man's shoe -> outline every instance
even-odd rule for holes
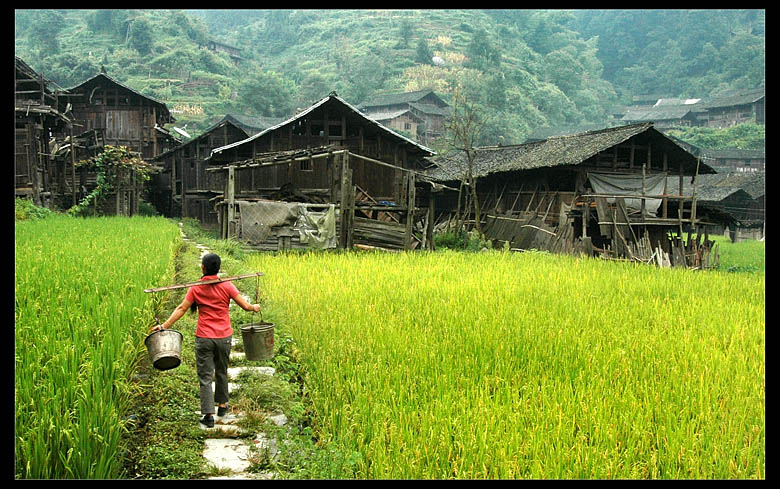
[[[222,417],[226,415],[229,411],[229,405],[224,406],[226,407],[218,407],[217,414],[217,416]]]
[[[207,414],[209,415],[205,415],[198,421],[202,424],[211,429],[214,425],[214,418],[212,414]]]

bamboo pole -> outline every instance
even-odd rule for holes
[[[193,286],[197,286],[213,284],[237,280],[254,277],[259,277],[264,275],[263,272],[256,272],[256,273],[240,275],[231,277],[227,277],[187,283],[147,289],[144,290],[145,293],[151,293],[176,289],[185,288]]]

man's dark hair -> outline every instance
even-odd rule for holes
[[[216,275],[219,271],[221,263],[220,257],[216,254],[212,253],[208,253],[202,257],[202,264],[204,267],[204,275]]]
[[[217,275],[219,271],[221,265],[221,261],[220,257],[216,254],[212,253],[208,253],[202,257],[202,264],[204,268],[203,272],[203,276],[210,275]],[[197,309],[197,303],[193,302],[190,307],[190,311],[194,313]]]

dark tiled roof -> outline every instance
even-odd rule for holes
[[[757,89],[735,93],[709,98],[704,100],[697,105],[697,109],[702,110],[717,108],[722,108],[743,105],[749,105],[765,97],[765,88],[762,87]]]
[[[753,172],[745,173],[733,172],[731,173],[722,173],[703,175],[699,175],[699,181],[702,186],[728,188],[737,188],[746,192],[754,199],[758,198],[765,195],[765,172]]]
[[[545,140],[504,147],[486,147],[476,148],[476,157],[473,171],[475,177],[482,177],[495,173],[579,164],[600,152],[606,150],[635,136],[648,131],[652,132],[651,136],[663,140],[679,150],[674,156],[695,169],[696,162],[695,158],[661,133],[654,129],[652,123],[641,123],[549,138]],[[426,174],[430,179],[443,182],[460,180],[461,176],[465,174],[467,167],[466,157],[461,150],[451,155],[434,159],[437,167]],[[713,169],[702,162],[699,173],[714,173]]]
[[[434,91],[432,89],[426,89],[422,90],[409,92],[398,92],[394,93],[378,94],[372,97],[368,100],[360,104],[358,108],[376,107],[390,105],[410,103],[417,102]]]
[[[451,110],[450,107],[440,107],[433,104],[411,103],[410,102],[409,106],[425,114],[429,115],[433,115],[448,116]]]
[[[113,78],[105,73],[98,73],[92,77],[69,89],[70,92],[75,92],[80,88],[91,83],[96,80],[103,78],[125,89],[158,105],[164,112],[163,114],[172,121],[176,120],[171,115],[168,108],[165,103],[152,97],[145,95]]]
[[[644,108],[631,108],[630,106],[621,120],[634,122],[645,121],[657,121],[682,119],[692,111],[692,105],[663,105],[663,106]]]
[[[305,116],[317,108],[327,103],[336,103],[344,106],[354,113],[357,117],[361,118],[381,131],[392,137],[400,140],[415,147],[419,150],[428,155],[432,155],[437,154],[433,150],[410,139],[398,133],[376,121],[370,118],[364,113],[341,98],[334,91],[330,94],[308,108],[295,114],[295,115],[255,134],[246,139],[212,150],[212,156],[222,152],[250,142],[268,133],[295,121]]]
[[[229,120],[235,124],[249,128],[254,129],[258,132],[269,128],[278,124],[284,120],[284,118],[259,116],[248,116],[242,115],[226,114],[220,122],[227,120]]]
[[[423,121],[419,117],[415,115],[408,109],[388,110],[366,111],[365,115],[371,119],[377,121],[382,121],[391,120],[406,114],[419,122]]]

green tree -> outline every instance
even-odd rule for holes
[[[501,61],[501,55],[499,49],[489,40],[487,32],[483,29],[479,29],[474,32],[471,40],[466,49],[466,55],[469,57],[471,66],[483,70],[487,70],[498,67]]]
[[[412,23],[407,19],[403,19],[399,26],[399,34],[400,38],[399,42],[397,46],[403,48],[407,48],[410,39],[414,33],[414,29]]]
[[[252,110],[258,115],[272,117],[283,117],[290,116],[294,109],[296,89],[293,82],[282,75],[273,71],[258,70],[253,72],[238,85],[238,98],[244,101],[246,107]]]
[[[416,62],[422,64],[432,64],[433,53],[430,48],[425,38],[421,37],[417,43],[415,59]]]
[[[141,17],[133,21],[130,30],[131,35],[130,39],[132,47],[138,51],[142,55],[150,54],[153,48],[154,40],[152,34],[152,28],[150,22],[145,18]]]
[[[114,22],[115,18],[115,10],[107,9],[99,9],[86,15],[86,20],[88,28],[94,33],[104,33],[113,32],[115,28]]]
[[[40,57],[47,57],[58,53],[59,47],[58,36],[64,28],[66,24],[63,14],[55,10],[42,10],[36,12],[29,28],[29,36],[33,45],[37,45]]]

